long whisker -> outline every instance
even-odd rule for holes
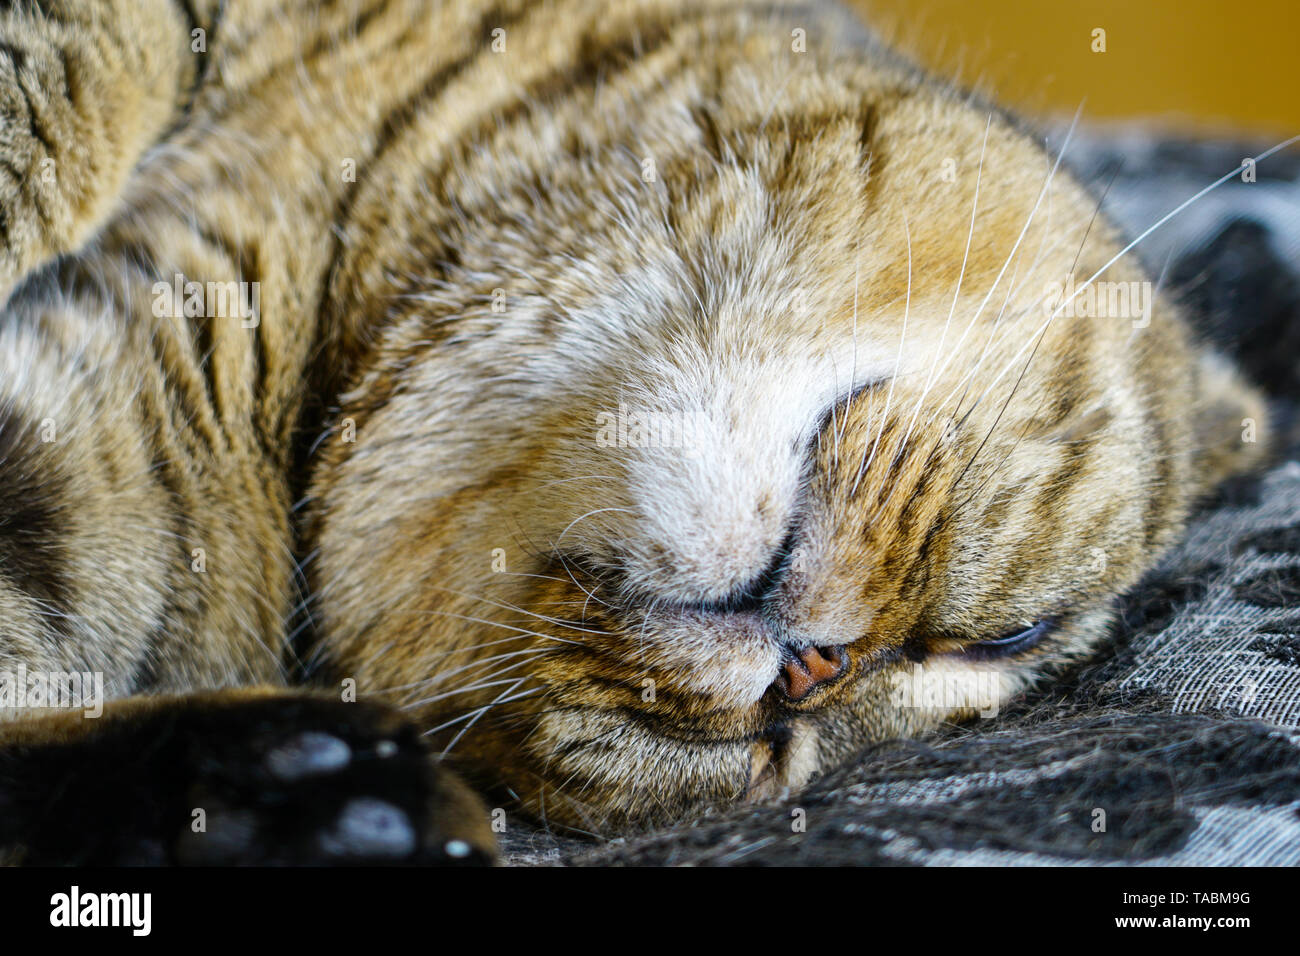
[[[944,343],[958,304],[961,288],[967,268],[979,203],[984,161],[992,118],[991,112],[987,118],[978,167],[970,220],[968,228],[968,235],[950,310],[945,322],[936,351],[935,361],[923,390],[922,400],[928,392],[937,371],[938,358],[942,356]]]
[[[974,228],[978,211],[984,161],[992,118],[991,112],[988,117],[982,143],[966,244],[949,314],[945,321],[927,379],[915,404],[912,415],[899,446],[901,448],[906,447],[934,381],[939,368],[939,361],[943,354],[943,347],[956,310],[969,259],[969,254],[973,241]],[[877,498],[886,478],[883,476],[871,496]],[[881,427],[882,433],[886,423],[882,418]]]
[[[852,324],[852,340],[853,346],[851,368],[851,372],[849,380],[851,389],[856,381],[856,374],[858,351],[858,338],[857,334],[860,267],[860,260],[855,258],[855,269]],[[849,398],[845,411],[840,436],[837,440],[837,445],[843,437],[843,429],[847,427],[848,418],[852,410],[852,406],[858,391],[854,389]]]
[[[1036,353],[1046,331],[1045,327],[1039,334],[1039,339],[1015,384],[1012,388],[989,429],[955,481],[954,486],[962,480],[980,454],[995,430],[1021,383]],[[1086,244],[1121,165],[1117,163],[1111,176],[1093,211],[1067,274],[1073,276]],[[963,423],[980,403],[978,398],[962,419]],[[978,493],[984,486],[995,471],[979,485],[974,493]]]
[[[634,514],[630,509],[615,507],[602,508],[594,509],[580,516],[569,523],[556,540],[554,544],[555,549],[558,551],[559,544],[571,529],[580,522],[597,514],[611,512],[619,512],[629,514]]]
[[[419,612],[424,615],[448,617],[456,620],[483,625],[509,631],[519,635],[534,637],[561,644],[580,645],[579,641],[563,638],[515,625],[441,609],[427,609]]]
[[[856,494],[859,482],[874,460],[877,448],[887,421],[897,379],[899,374],[910,313],[910,307],[913,277],[913,261],[909,222],[904,210],[903,219],[907,249],[907,287],[905,307],[894,371],[890,378],[886,399],[879,426],[869,452],[864,452],[864,456],[850,493],[850,497]]]
[[[1241,173],[1244,163],[1205,187],[1167,213],[1126,245],[1095,272],[1067,298],[1062,301],[1047,318],[1033,338],[1017,351],[985,390],[986,395],[1011,369],[1028,348],[1035,347],[1039,337],[1059,314],[1113,265],[1154,232],[1199,200]],[[1256,165],[1273,154],[1300,141],[1300,134],[1270,148],[1252,159]]]
[[[608,632],[584,628],[565,620],[555,618],[532,611],[507,603],[496,601],[456,589],[440,586],[428,585],[429,589],[457,595],[495,607],[519,613],[577,632],[608,636]]]
[[[989,353],[996,338],[1000,343],[1001,339],[996,334],[1013,296],[1021,288],[1015,283],[1019,268],[1018,264],[1012,275],[1004,300],[990,327],[990,332],[976,361],[958,384],[963,390],[953,405],[947,426],[950,431],[969,392],[971,384]],[[926,423],[933,422],[947,405],[946,399]],[[1030,267],[1031,273],[1040,261],[1037,257]]]
[[[521,693],[509,696],[513,690],[525,682],[527,678],[521,678],[500,695],[488,704],[474,712],[472,718],[461,729],[441,752],[440,756],[445,757],[459,741],[486,712],[494,707],[515,701],[542,691],[541,687],[532,688]],[[455,721],[441,725],[433,730],[427,731],[425,735],[433,733],[470,716],[467,714]]]
[[[502,677],[501,675],[525,665],[528,661],[520,661],[496,671],[486,680],[463,686],[405,704],[403,709],[416,709],[448,698],[475,691],[510,683],[518,687],[519,679],[515,677]]]
[[[956,347],[940,369],[940,375],[957,356],[966,336],[987,305],[1028,232],[1045,197],[1050,196],[1050,190],[1067,151],[1072,141],[1082,115],[1083,103],[1078,107],[1051,168],[1045,177],[1039,192],[1022,228],[1007,257],[985,296],[975,311],[971,321],[959,340]]]
[[[559,559],[570,581],[587,597],[583,605],[581,618],[585,624],[587,609],[590,601],[595,600],[597,603],[614,610],[614,606],[596,597],[593,590],[589,590],[579,583],[569,566],[569,562],[562,552],[556,551],[556,555]]]
[[[518,657],[531,657],[551,653],[551,648],[530,648],[494,655],[473,661],[469,664],[451,671],[440,671],[430,676],[402,684],[372,689],[372,693],[383,695],[392,695],[436,686],[450,676],[469,670]],[[517,637],[508,640],[519,641]]]
[[[977,360],[954,387],[953,394],[960,387],[961,394],[953,406],[949,419],[949,430],[954,430],[954,421],[958,429],[965,420],[964,415],[959,423],[957,417],[970,391],[971,386],[988,356],[993,353],[995,341],[999,347],[1011,331],[1010,327],[1001,334],[1003,320],[1012,302],[1035,273],[1039,264],[1060,245],[1064,238],[1057,237],[1049,244],[1045,241],[1052,232],[1052,211],[1049,198],[1048,220],[1039,243],[1039,247],[1022,280],[1015,281],[1021,267],[1018,259],[1003,303],[992,323],[983,348]],[[947,404],[946,398],[930,420],[933,421]]]
[[[958,479],[964,476],[985,446],[1022,381],[1036,354],[1049,325],[1065,307],[1070,302],[1116,262],[1140,242],[1201,197],[1240,174],[1243,164],[1218,179],[1176,207],[1145,230],[1100,268],[1071,296],[1059,305],[1048,317],[1040,327],[1033,342],[1033,347],[1028,358],[1006,400],[1003,404],[994,422],[975,453],[967,463]],[[1257,163],[1287,146],[1300,141],[1300,135],[1278,144],[1253,159]],[[963,505],[973,499],[995,474],[996,468],[963,500]],[[1023,346],[1012,359],[1012,363],[1024,350]],[[1105,197],[1104,193],[1098,204],[1098,212]],[[1006,373],[1008,366],[998,375],[999,379]],[[986,395],[989,389],[986,389],[976,404]],[[1009,457],[1011,452],[1003,456],[1003,462]],[[1076,265],[1080,255],[1076,254]],[[1088,237],[1085,232],[1084,243]],[[1081,242],[1079,253],[1083,250]],[[1110,179],[1113,183],[1114,173]],[[1160,280],[1163,281],[1163,272]]]

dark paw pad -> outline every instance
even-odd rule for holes
[[[107,712],[99,725],[76,739],[30,749],[23,759],[6,754],[30,781],[28,801],[0,788],[0,810],[10,810],[13,823],[0,825],[8,845],[20,844],[24,861],[31,863],[255,864],[458,864],[491,862],[494,850],[485,808],[456,778],[436,766],[417,729],[383,707],[304,696],[213,695],[153,703],[121,713]]]

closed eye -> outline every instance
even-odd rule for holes
[[[1044,637],[1055,629],[1057,622],[1054,618],[1046,618],[1025,629],[1014,632],[998,638],[977,642],[965,647],[965,652],[986,659],[1005,657],[1026,651],[1036,645]]]

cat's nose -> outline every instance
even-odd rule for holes
[[[802,649],[788,648],[780,671],[774,684],[786,698],[795,702],[803,700],[819,687],[833,683],[847,670],[848,654],[843,646],[816,647],[810,646]]]

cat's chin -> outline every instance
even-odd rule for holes
[[[794,719],[780,728],[779,732],[762,737],[752,745],[749,783],[741,802],[756,803],[782,798],[807,783],[820,769],[815,729],[806,720]]]

